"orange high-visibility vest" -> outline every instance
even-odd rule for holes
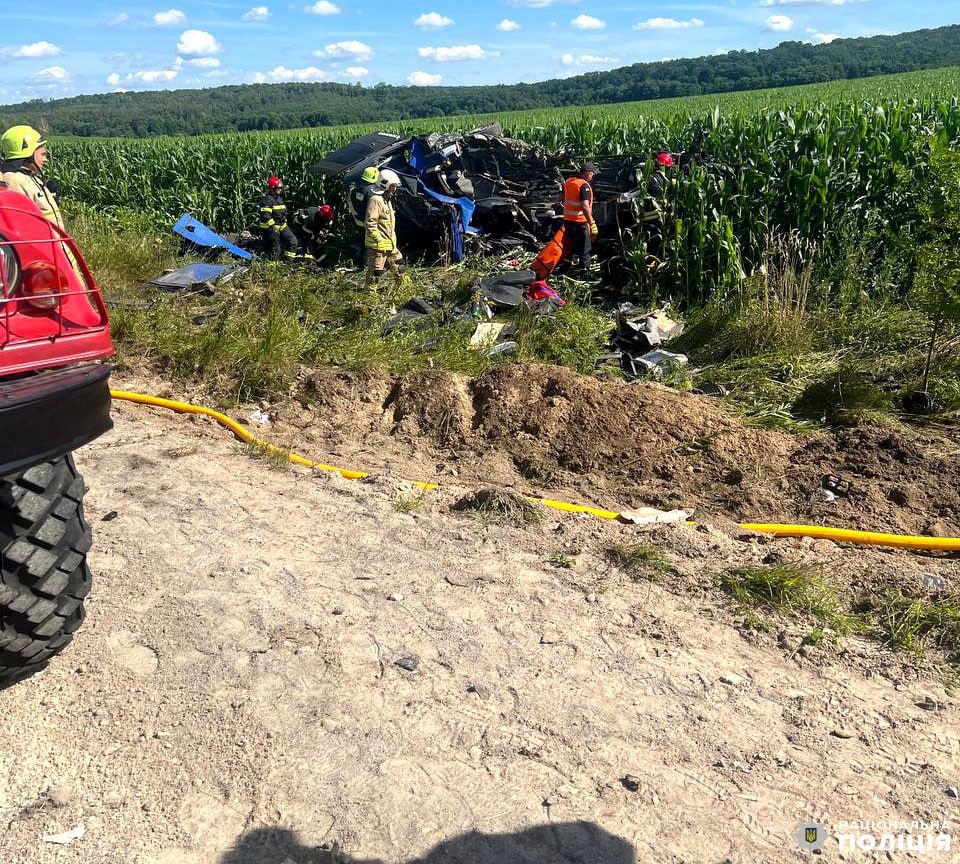
[[[572,177],[565,182],[564,189],[564,204],[563,217],[565,221],[584,223],[588,220],[584,209],[583,202],[580,197],[583,186],[588,186],[587,181],[579,177]]]

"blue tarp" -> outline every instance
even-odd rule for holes
[[[198,245],[210,248],[221,248],[244,260],[253,260],[253,254],[231,243],[211,229],[188,214],[183,214],[171,229],[178,235]]]

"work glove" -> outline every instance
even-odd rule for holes
[[[589,225],[589,234],[592,242],[597,240],[598,234],[598,230],[597,226],[595,222],[591,222]]]

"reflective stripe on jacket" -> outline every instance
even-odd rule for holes
[[[260,220],[259,227],[263,229],[271,229],[282,232],[287,226],[287,211],[282,196],[267,194],[262,198],[259,210],[260,214]]]
[[[588,222],[584,206],[584,202],[581,198],[583,187],[589,185],[587,181],[579,177],[574,177],[567,180],[564,186],[564,202],[563,217],[565,221],[583,223]]]
[[[365,247],[381,251],[394,251],[397,247],[395,225],[396,221],[394,208],[382,192],[373,194],[369,197],[364,224],[365,230]]]
[[[8,188],[26,196],[38,206],[44,217],[65,230],[64,222],[55,196],[47,187],[40,176],[26,171],[11,171],[3,173],[2,178]]]

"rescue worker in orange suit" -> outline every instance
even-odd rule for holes
[[[294,213],[291,222],[295,234],[304,252],[302,256],[305,260],[315,260],[322,257],[325,243],[333,223],[335,216],[334,208],[327,204],[299,209]]]
[[[570,240],[572,264],[588,269],[592,263],[592,245],[597,236],[597,229],[593,214],[593,191],[590,184],[597,172],[597,168],[594,163],[589,162],[584,164],[578,176],[569,178],[564,185],[563,202],[563,223],[566,237]]]
[[[282,181],[276,176],[267,179],[267,191],[261,200],[259,209],[260,219],[258,226],[266,255],[277,261],[281,258],[281,248],[283,257],[290,260],[297,259],[299,252],[299,243],[287,223],[287,210],[282,195]]]

